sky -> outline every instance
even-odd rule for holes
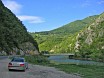
[[[100,14],[103,12],[104,12],[104,0],[2,0],[5,6],[11,10],[23,23],[27,29],[28,32],[34,32],[49,31],[60,27],[64,25],[74,21],[76,20],[80,20],[85,18],[89,16]]]

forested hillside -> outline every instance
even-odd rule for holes
[[[38,42],[40,50],[41,51],[47,51],[53,53],[75,53],[76,57],[81,58],[88,58],[93,59],[99,61],[104,61],[104,13],[101,13],[103,14],[91,16],[86,18],[82,20],[78,20],[70,23],[59,28],[51,31],[42,32],[32,33],[31,34]]]
[[[95,16],[90,16],[82,20],[78,20],[65,25],[61,27],[51,31],[41,32],[31,33],[31,34],[37,41],[39,45],[40,51],[47,51],[57,53],[73,52],[75,41],[75,37],[77,36],[78,32],[79,32],[83,29],[88,26],[96,20],[96,18],[100,15],[93,15]]]
[[[103,61],[104,63],[104,13],[100,14],[99,17],[94,21],[96,22],[94,22],[86,28],[79,33],[78,34],[76,37],[75,51],[77,56],[84,58],[91,58],[95,60]]]
[[[30,53],[28,52],[32,51],[34,52],[39,50],[38,47],[37,43],[33,38],[31,35],[29,35],[25,27],[22,23],[23,22],[19,20],[9,9],[4,6],[1,0],[0,1],[0,54],[19,54],[24,53],[22,54],[26,53]]]

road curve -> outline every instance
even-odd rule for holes
[[[0,78],[79,78],[81,77],[74,75],[64,73],[66,72],[60,71],[58,70],[53,67],[48,67],[37,65],[33,65],[29,64],[29,70],[28,68],[25,72],[19,71],[8,71],[8,67],[7,66],[10,60],[8,59],[4,59],[0,60]]]

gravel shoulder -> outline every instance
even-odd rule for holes
[[[68,74],[62,71],[60,71],[57,69],[53,67],[48,67],[44,66],[36,65],[29,64],[29,70],[28,68],[25,72],[19,71],[8,71],[8,68],[7,67],[10,60],[8,59],[3,59],[1,60],[0,61],[0,78],[82,78],[80,76],[72,75],[73,74]]]

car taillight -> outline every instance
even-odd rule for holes
[[[12,65],[12,63],[10,63],[9,62],[8,67],[11,67]]]
[[[20,64],[20,66],[24,66],[24,64]]]

